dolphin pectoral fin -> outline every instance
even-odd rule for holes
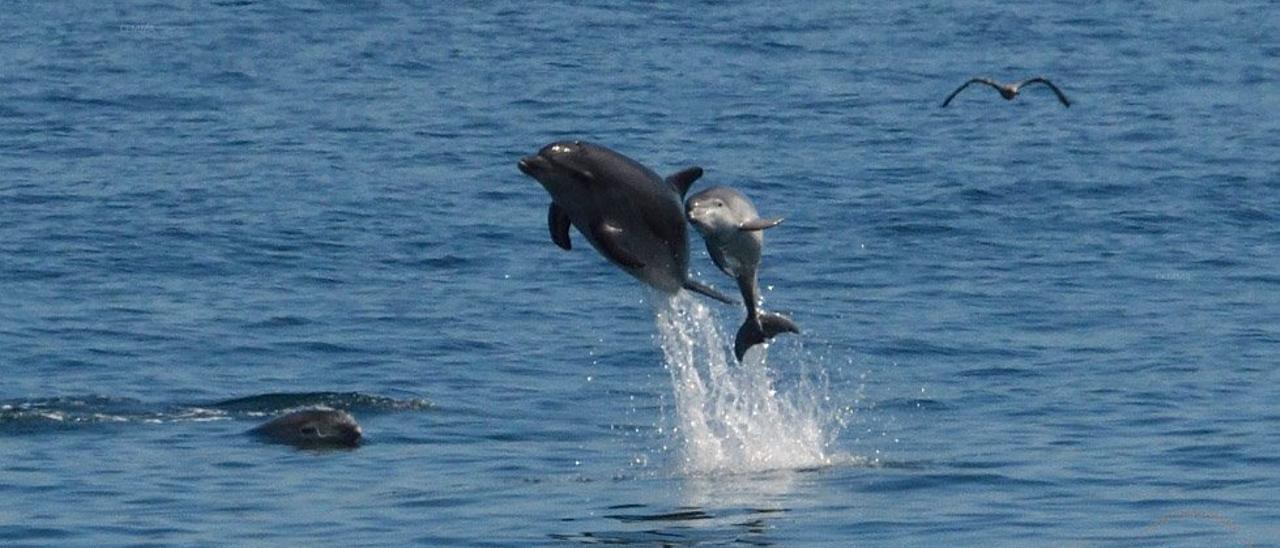
[[[744,231],[758,231],[774,227],[782,223],[783,218],[775,218],[771,219],[757,218],[742,223],[739,227],[739,230]]]
[[[738,304],[735,300],[702,283],[692,280],[686,280],[683,284],[684,288],[711,298],[726,304]]]
[[[692,166],[666,177],[666,181],[674,187],[681,197],[685,195],[694,182],[700,178],[703,174],[703,168],[696,166]]]
[[[621,245],[620,239],[623,233],[622,229],[603,221],[597,223],[593,228],[593,236],[603,249],[607,257],[621,265],[632,268],[642,268],[645,264],[630,253]]]
[[[734,353],[740,363],[750,347],[763,343],[777,335],[785,332],[800,333],[799,327],[790,319],[779,314],[764,312],[760,312],[758,318],[748,318],[739,329],[735,338]]]
[[[571,250],[571,243],[569,233],[569,228],[571,224],[569,216],[558,206],[554,202],[549,206],[548,213],[548,225],[552,241],[559,247],[565,250]]]

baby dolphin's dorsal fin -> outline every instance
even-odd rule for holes
[[[666,177],[666,181],[673,186],[682,198],[683,198],[693,183],[703,175],[703,169],[697,166],[693,166],[670,175]]]
[[[762,218],[757,218],[751,220],[745,221],[739,226],[739,230],[748,231],[758,231],[774,227],[780,224],[783,220],[783,218],[774,218],[770,219]]]

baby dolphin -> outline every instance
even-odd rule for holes
[[[1048,80],[1042,77],[1033,77],[1018,83],[1009,85],[999,83],[989,78],[974,78],[961,85],[946,98],[941,106],[946,108],[954,97],[971,84],[977,83],[987,85],[996,89],[1004,99],[1011,100],[1018,95],[1023,87],[1032,84],[1042,84],[1050,88],[1064,106],[1069,108],[1071,104],[1063,92]]]
[[[345,411],[319,406],[294,411],[268,421],[248,432],[268,442],[292,445],[299,448],[310,449],[337,448],[352,448],[358,445],[362,437],[362,430],[353,417]]]
[[[744,194],[728,187],[716,186],[690,196],[686,203],[687,218],[704,237],[709,253],[715,264],[724,272],[735,279],[743,297],[748,316],[736,334],[734,350],[736,357],[740,362],[750,347],[763,342],[782,332],[800,333],[799,326],[782,315],[761,311],[757,274],[763,246],[763,230],[778,225],[783,219],[761,219],[752,203]]]
[[[602,146],[582,141],[558,141],[545,146],[536,154],[522,158],[517,165],[523,173],[536,179],[553,198],[548,210],[548,224],[552,241],[564,250],[571,249],[569,228],[573,225],[600,254],[624,271],[647,285],[669,294],[687,289],[727,303],[734,300],[689,278],[687,226],[682,213],[681,202],[690,185],[702,175],[702,168],[691,167],[671,175],[664,180],[651,170],[628,157]]]

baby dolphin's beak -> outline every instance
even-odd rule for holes
[[[695,205],[689,207],[686,215],[689,222],[698,227],[702,228],[705,224],[706,209]]]

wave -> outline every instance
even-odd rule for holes
[[[154,404],[135,399],[103,395],[68,396],[0,401],[0,434],[26,434],[72,430],[112,424],[188,422],[253,419],[279,414],[298,408],[324,406],[364,415],[381,413],[428,410],[434,407],[429,401],[417,398],[400,399],[357,392],[305,392],[301,393],[270,393],[206,403],[178,404]]]

